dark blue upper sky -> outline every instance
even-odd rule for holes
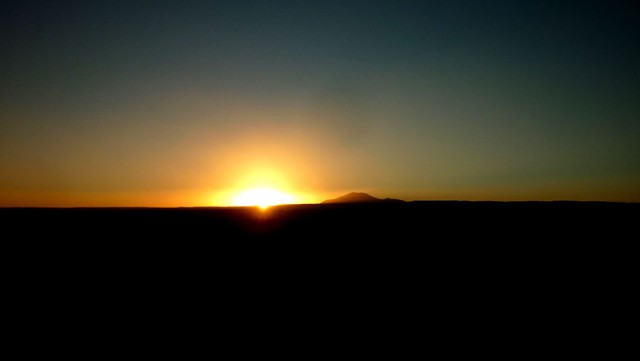
[[[630,1],[189,1],[4,1],[0,7],[0,193],[7,204],[19,202],[8,195],[51,192],[86,193],[222,188],[232,181],[219,174],[241,172],[243,163],[282,169],[310,191],[369,190],[391,196],[411,198],[584,199],[640,200],[640,7]]]

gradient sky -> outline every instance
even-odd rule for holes
[[[0,206],[180,206],[227,205],[231,193],[264,181],[301,194],[304,201],[315,202],[355,190],[400,199],[543,200],[554,199],[640,201],[640,7],[633,1],[373,1],[26,1],[2,1],[0,8]]]

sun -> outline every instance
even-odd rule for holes
[[[240,192],[234,199],[232,204],[235,206],[257,206],[263,209],[265,209],[271,206],[283,204],[290,204],[295,202],[294,196],[275,189],[269,188],[254,188]]]

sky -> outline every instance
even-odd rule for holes
[[[317,202],[353,191],[408,200],[452,199],[463,200],[588,200],[640,202],[640,6],[635,1],[498,1],[347,1],[194,1],[24,1],[3,1],[0,6],[0,206],[227,206],[240,190],[266,186],[294,194],[299,202]]]

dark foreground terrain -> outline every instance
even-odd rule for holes
[[[396,254],[402,257],[431,257],[434,263],[448,258],[462,260],[469,264],[490,259],[505,260],[544,258],[559,254],[576,258],[580,252],[592,252],[622,242],[628,244],[638,238],[638,221],[640,217],[640,204],[631,203],[581,202],[484,202],[420,201],[411,202],[349,203],[275,206],[265,210],[251,207],[211,208],[30,208],[0,209],[0,223],[3,229],[3,247],[33,248],[34,252],[64,255],[78,254],[117,259],[134,255],[140,259],[169,259],[173,262],[181,262],[180,254],[187,259],[216,257],[228,250],[238,249],[251,253],[296,254],[296,258],[331,256],[343,254],[361,258],[379,258],[385,262],[396,262],[389,256]]]
[[[255,207],[210,208],[28,208],[0,209],[0,222],[3,231],[2,244],[5,250],[18,249],[18,254],[47,262],[65,259],[75,262],[107,262],[176,264],[200,266],[229,261],[228,255],[235,254],[265,262],[283,257],[301,263],[341,258],[355,262],[368,262],[400,266],[426,264],[455,264],[468,269],[477,266],[525,262],[545,262],[552,259],[587,260],[592,255],[604,255],[609,250],[633,244],[638,237],[638,221],[640,217],[640,204],[629,203],[577,202],[469,202],[424,201],[410,202],[350,203],[276,206],[263,211]]]
[[[468,333],[473,340],[484,336],[503,347],[529,341],[537,348],[540,337],[566,344],[566,335],[588,334],[602,319],[626,317],[620,305],[632,298],[640,204],[586,203],[383,202],[377,203],[278,206],[263,212],[254,208],[115,209],[0,209],[5,299],[8,313],[18,318],[20,327],[55,335],[61,326],[70,325],[77,329],[111,329],[139,341],[141,324],[147,334],[190,330],[204,338],[201,327],[234,331],[242,329],[269,336],[277,324],[297,330],[304,325],[336,332],[352,342],[354,326],[363,338],[377,334],[387,340],[396,333],[401,340],[425,340],[416,329],[427,329],[451,343],[453,351],[461,348],[458,333]],[[95,338],[90,331],[85,338]]]
[[[624,249],[634,244],[638,238],[638,222],[640,218],[640,204],[631,203],[581,202],[488,202],[420,201],[409,202],[349,203],[275,206],[263,211],[253,207],[211,208],[80,208],[60,209],[32,208],[0,209],[0,222],[3,230],[2,245],[6,251],[16,247],[20,252],[4,252],[5,256],[16,254],[31,260],[39,259],[42,264],[84,263],[88,266],[107,263],[114,267],[145,264],[149,267],[173,265],[184,267],[206,267],[228,263],[275,264],[280,261],[297,263],[300,267],[316,264],[331,268],[332,262],[402,268],[441,265],[451,269],[447,272],[466,270],[471,272],[493,266],[504,269],[529,264],[544,268],[546,264],[579,262],[606,263],[610,252],[629,255]]]
[[[252,207],[224,208],[84,208],[60,209],[32,208],[0,209],[0,222],[3,232],[1,244],[5,260],[19,264],[14,270],[18,275],[37,268],[40,275],[66,268],[76,276],[92,270],[100,274],[149,272],[156,280],[161,270],[189,275],[181,278],[185,283],[217,270],[223,275],[236,275],[250,269],[261,269],[253,275],[280,267],[289,277],[303,270],[310,270],[315,273],[338,272],[347,268],[362,272],[363,277],[387,277],[395,273],[394,283],[428,275],[433,280],[450,279],[462,274],[464,279],[488,273],[512,277],[517,284],[523,274],[551,273],[561,268],[584,275],[585,270],[597,270],[596,274],[632,264],[620,259],[635,255],[631,250],[637,242],[640,204],[631,203],[575,202],[478,202],[421,201],[405,202],[349,203],[276,206],[263,211]]]
[[[640,215],[640,204],[631,203],[583,202],[493,202],[419,201],[418,202],[293,205],[278,206],[263,210],[254,207],[170,208],[0,208],[0,223],[6,235],[10,230],[15,235],[8,238],[37,241],[52,240],[96,240],[107,237],[113,241],[159,241],[169,240],[185,242],[203,241],[212,242],[230,242],[236,240],[281,240],[305,242],[375,242],[381,240],[388,242],[441,242],[448,241],[467,242],[471,240],[508,240],[512,241],[536,238],[540,241],[555,239],[570,239],[585,236],[612,238],[628,237],[625,231],[633,231]]]

